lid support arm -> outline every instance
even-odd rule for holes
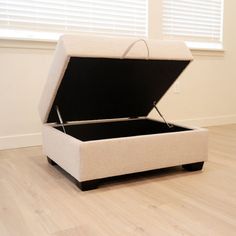
[[[168,123],[165,119],[164,117],[159,110],[156,105],[156,102],[153,103],[155,109],[159,115],[163,120],[168,127],[169,128],[173,128],[174,126],[173,125]]]
[[[59,120],[60,123],[62,127],[64,133],[66,134],[66,133],[63,121],[61,116],[60,111],[58,106],[56,106],[56,110]]]

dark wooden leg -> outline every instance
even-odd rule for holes
[[[49,164],[53,166],[57,165],[57,163],[52,160],[48,157],[47,156],[47,160]]]
[[[196,162],[198,163],[194,163],[182,165],[183,168],[188,171],[195,171],[202,170],[204,163],[205,162]]]
[[[88,181],[84,181],[82,182],[76,181],[77,188],[78,186],[82,191],[86,191],[98,188],[99,182],[99,180],[90,180]]]

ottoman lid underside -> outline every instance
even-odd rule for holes
[[[153,107],[153,104],[158,102],[186,67],[192,59],[191,53],[183,42],[168,42],[153,40],[146,40],[149,50],[150,55],[146,59],[147,50],[142,42],[137,42],[130,51],[125,58],[122,58],[123,53],[137,39],[133,38],[93,37],[77,36],[64,36],[59,40],[46,84],[41,99],[39,109],[42,122],[45,123],[58,122],[56,107],[58,107],[64,122],[72,121],[138,117],[147,116]]]

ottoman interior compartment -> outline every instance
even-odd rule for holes
[[[80,124],[66,125],[65,128],[67,134],[72,136],[82,141],[87,141],[105,139],[125,137],[143,135],[177,132],[191,130],[191,129],[186,128],[178,126],[174,126],[169,128],[165,123],[148,119],[139,119],[135,120],[116,121],[112,122],[104,122],[85,124]],[[63,131],[61,126],[56,127],[57,130]]]

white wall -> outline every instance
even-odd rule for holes
[[[0,48],[0,149],[41,144],[40,127],[41,125],[38,117],[37,106],[42,88],[45,81],[52,57],[52,51],[46,50],[18,49]]]
[[[159,103],[159,108],[169,120],[179,121],[186,124],[194,124],[203,126],[223,124],[232,123],[236,123],[236,23],[236,16],[235,12],[236,6],[236,1],[225,0],[224,19],[224,45],[225,51],[224,53],[202,52],[193,52],[194,60],[178,80],[180,91],[180,93],[174,93],[175,87],[172,87]],[[151,115],[157,118],[157,116],[153,111]]]
[[[194,60],[191,64],[181,76],[177,86],[171,88],[163,98],[158,105],[159,108],[168,120],[174,120],[182,123],[205,126],[212,125],[232,123],[236,123],[236,28],[235,24],[236,20],[236,1],[229,0],[225,0],[225,8],[224,37],[225,53],[199,52],[194,52]],[[40,45],[41,49],[36,49],[24,48],[38,46],[37,43],[11,42],[0,40],[0,149],[12,148],[33,145],[37,145],[41,143],[41,137],[40,135],[41,125],[37,111],[37,106],[42,89],[51,62],[53,51],[52,47],[47,44]],[[151,112],[151,117],[158,117],[155,112]],[[180,93],[174,93],[179,88]]]

